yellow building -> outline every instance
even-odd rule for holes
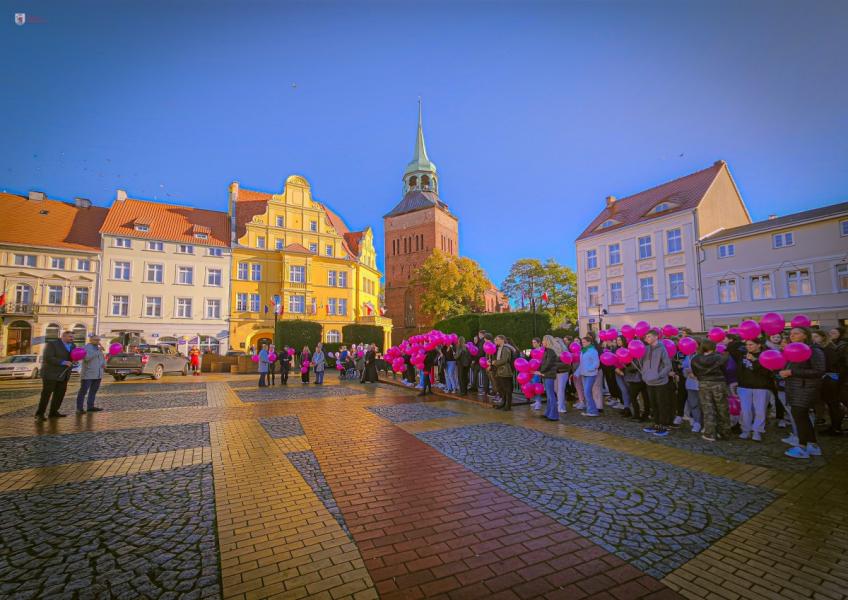
[[[247,351],[273,339],[275,306],[278,301],[281,307],[278,319],[303,319],[321,323],[323,341],[354,343],[361,340],[342,340],[342,326],[353,323],[381,325],[384,329],[384,350],[391,340],[391,320],[380,316],[380,285],[382,274],[376,269],[376,256],[371,228],[356,232],[349,231],[341,218],[324,205],[313,200],[309,183],[301,176],[289,176],[281,194],[270,194],[241,188],[236,181],[230,185],[230,201],[232,257],[230,338],[232,349]]]

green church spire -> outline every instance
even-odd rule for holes
[[[405,175],[417,172],[421,172],[428,173],[435,177],[436,171],[436,166],[428,159],[423,131],[422,106],[421,98],[419,98],[418,124],[417,135],[413,158],[408,165],[405,171]]]

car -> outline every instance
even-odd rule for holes
[[[0,379],[36,378],[40,375],[42,359],[40,354],[23,354],[10,356],[0,360]]]
[[[146,375],[155,380],[160,379],[165,373],[179,373],[185,376],[189,374],[189,360],[172,346],[167,344],[155,345],[142,344],[130,347],[126,351],[110,356],[107,361],[105,371],[117,381],[123,381],[129,375]]]

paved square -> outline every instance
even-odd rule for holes
[[[260,422],[271,438],[278,439],[305,435],[300,422],[297,416],[282,416],[278,417],[261,418]]]
[[[350,537],[350,532],[342,514],[338,507],[330,487],[313,452],[309,451],[287,452],[286,457],[298,471],[312,490],[318,497],[346,534]]]
[[[394,423],[399,423],[415,421],[423,421],[442,418],[458,416],[460,413],[421,404],[401,404],[390,406],[371,406],[367,409],[375,414]]]
[[[239,398],[244,402],[269,402],[333,398],[340,399],[352,396],[360,396],[368,394],[369,390],[360,386],[352,387],[304,385],[298,382],[287,386],[277,386],[265,388],[251,387],[243,385],[234,388]]]
[[[108,412],[142,410],[164,409],[207,405],[206,390],[192,390],[181,392],[158,393],[151,392],[145,393],[135,392],[131,394],[110,393],[97,395],[95,405]],[[76,393],[66,396],[62,409],[72,415],[75,410]],[[32,416],[35,411],[35,403],[31,407],[23,408],[8,414],[12,417],[25,417]]]

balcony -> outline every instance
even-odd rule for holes
[[[34,317],[38,315],[55,315],[78,316],[94,316],[94,306],[74,306],[19,303],[10,303],[0,308],[0,313],[9,316]]]
[[[0,308],[0,314],[4,314],[12,316],[34,316],[37,311],[37,305],[26,303],[9,303]]]
[[[286,281],[284,284],[284,289],[290,290],[301,291],[307,291],[309,283],[303,282],[299,282]]]

